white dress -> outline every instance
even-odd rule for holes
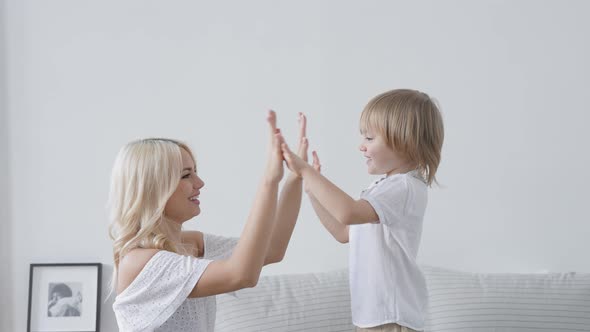
[[[204,258],[186,256],[167,251],[159,251],[150,259],[132,283],[116,297],[113,307],[120,332],[149,331],[156,331],[160,332],[173,331],[210,332],[214,331],[216,308],[216,300],[214,296],[195,298],[187,298],[190,293],[211,261],[229,257],[237,242],[238,238],[227,238],[208,234],[204,234]]]

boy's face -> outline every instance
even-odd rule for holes
[[[399,153],[394,149],[389,147],[383,137],[371,131],[368,131],[362,134],[362,140],[359,149],[367,160],[366,159],[368,174],[378,175],[383,174],[389,175],[397,173],[402,173],[408,171],[408,161]]]

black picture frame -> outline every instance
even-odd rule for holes
[[[63,331],[100,332],[100,320],[102,263],[38,263],[30,264],[28,306],[27,332]]]

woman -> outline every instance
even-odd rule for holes
[[[267,118],[270,134],[270,146],[265,171],[244,229],[239,239],[228,238],[206,234],[196,231],[182,231],[182,224],[200,213],[199,194],[205,183],[199,178],[192,151],[183,143],[168,139],[147,139],[131,142],[120,151],[113,168],[110,193],[111,225],[110,234],[114,241],[114,266],[113,287],[117,294],[113,307],[120,331],[213,331],[215,320],[215,295],[256,286],[263,265],[282,261],[298,215],[301,199],[301,179],[294,176],[289,177],[277,202],[278,185],[283,175],[283,162],[281,145],[284,141],[276,124],[276,114],[270,110]],[[308,144],[305,136],[306,118],[300,113],[300,156],[306,157]]]

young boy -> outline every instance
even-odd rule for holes
[[[424,314],[427,308],[427,290],[424,277],[416,262],[427,199],[427,187],[436,181],[435,176],[440,161],[444,134],[442,117],[437,106],[427,94],[413,90],[392,90],[374,97],[367,105],[361,115],[360,130],[363,137],[360,149],[366,159],[368,173],[384,176],[362,192],[359,200],[355,200],[321,175],[319,159],[314,151],[311,166],[289,150],[285,143],[282,147],[284,157],[290,170],[303,179],[310,200],[321,222],[337,241],[344,243],[350,242],[350,287],[353,325],[357,326],[357,331],[412,331],[424,329]]]

